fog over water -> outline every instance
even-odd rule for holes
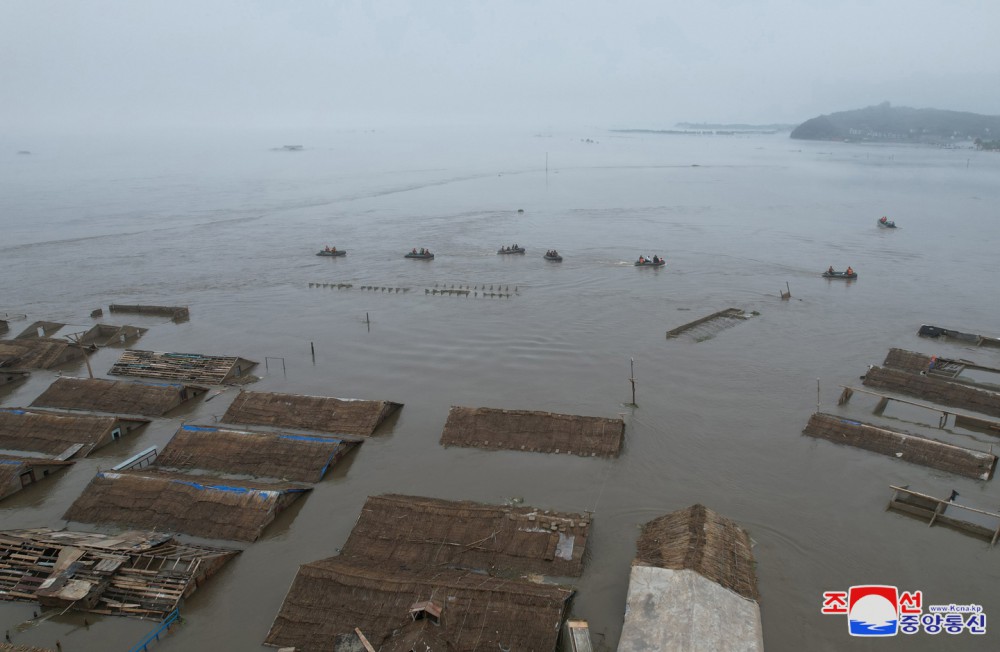
[[[271,132],[205,140],[64,145],[57,152],[0,158],[2,292],[0,311],[28,316],[10,325],[13,336],[34,319],[68,322],[67,333],[90,327],[90,311],[113,302],[189,305],[189,322],[106,314],[104,321],[148,326],[136,348],[284,359],[284,370],[272,360],[253,390],[394,400],[406,407],[183,605],[184,624],[162,649],[258,649],[300,564],[337,554],[368,495],[391,492],[498,503],[515,496],[538,508],[595,512],[587,562],[572,609],[610,650],[616,646],[639,525],[673,510],[701,502],[747,528],[755,542],[765,644],[772,650],[838,650],[853,646],[843,617],[819,615],[822,591],[874,583],[923,590],[928,603],[982,603],[987,614],[997,613],[995,554],[984,542],[884,511],[891,483],[942,496],[957,488],[964,503],[996,511],[1000,498],[995,483],[974,481],[800,435],[819,398],[822,409],[986,450],[994,439],[960,430],[938,431],[936,414],[890,407],[881,419],[871,414],[875,401],[858,395],[844,408],[835,407],[841,385],[852,384],[892,346],[1000,366],[1000,354],[916,337],[922,322],[997,336],[995,226],[1000,158],[971,150],[797,142],[782,134],[745,137],[628,135],[601,131],[391,130],[317,133],[300,152],[271,151],[282,144]],[[450,405],[535,409],[627,419],[625,449],[617,460],[444,448],[438,441]],[[94,474],[147,447],[164,444],[181,423],[215,423],[236,393],[232,388],[210,402],[198,402],[0,504],[4,528],[55,526]],[[128,647],[150,626],[124,619],[62,616],[19,632],[33,606],[0,602],[0,619],[19,641],[86,651]],[[667,341],[665,331],[729,306],[761,314],[726,330]],[[2,406],[27,406],[57,375],[37,372],[25,383],[0,389]],[[510,299],[426,295],[424,291],[451,284],[510,287]],[[920,635],[878,642],[886,650],[937,650],[941,641]],[[121,352],[113,347],[91,356],[94,372],[103,377]],[[828,265],[859,271],[853,284],[819,278]],[[638,254],[665,256],[669,264],[659,271],[632,267]],[[956,649],[992,649],[992,638],[950,637]],[[430,247],[438,256],[431,263],[401,258],[412,247]],[[636,362],[638,408],[629,408],[629,358]],[[345,258],[325,259],[313,255],[326,244],[349,250]],[[496,256],[497,247],[515,242],[527,248],[526,256]],[[361,285],[412,288],[408,293],[363,292]],[[309,283],[352,283],[352,290],[309,288]],[[902,228],[880,231],[874,222],[885,214]],[[541,259],[549,247],[566,257],[560,265]],[[81,364],[60,373],[86,375]],[[793,299],[778,299],[788,282]]]
[[[787,134],[667,135],[613,130],[674,129],[677,123],[797,124],[815,116],[882,103],[1000,115],[1000,3],[901,1],[625,2],[261,1],[8,0],[0,6],[0,313],[11,317],[10,338],[37,319],[68,323],[61,335],[92,327],[91,310],[105,308],[104,322],[149,327],[135,348],[239,356],[262,362],[253,390],[393,400],[405,407],[182,606],[184,625],[156,647],[168,650],[254,650],[259,648],[299,565],[338,553],[368,496],[388,492],[498,503],[517,497],[538,508],[595,512],[587,560],[570,612],[589,621],[600,650],[614,650],[620,634],[629,572],[641,523],[699,502],[747,528],[755,543],[765,644],[769,650],[996,650],[996,635],[915,635],[869,643],[848,637],[846,617],[821,615],[822,592],[871,583],[923,591],[927,603],[980,603],[989,617],[999,613],[997,556],[984,542],[885,511],[891,483],[1000,512],[998,487],[801,435],[816,408],[987,451],[994,438],[956,429],[938,430],[936,414],[894,404],[878,418],[870,396],[836,407],[839,392],[897,347],[1000,367],[1000,352],[917,338],[922,323],[1000,337],[997,254],[1000,157],[956,142],[952,148],[794,141]],[[617,460],[444,448],[437,443],[451,405],[530,409],[626,419],[626,446]],[[213,424],[238,392],[231,389],[182,409],[0,504],[0,528],[63,527],[62,515],[95,474],[152,445],[163,446],[182,423]],[[0,602],[0,626],[18,642],[80,652],[129,648],[152,623],[68,614],[34,622],[32,604]],[[59,375],[84,376],[81,363],[0,388],[0,407],[29,405]],[[729,306],[760,314],[726,329],[666,340],[664,332]],[[188,305],[192,319],[184,323],[106,313],[109,303]],[[95,374],[104,378],[122,350],[109,347],[90,357]],[[851,284],[819,277],[830,265],[860,273]],[[478,296],[441,296],[431,291],[450,285],[480,288]],[[668,260],[663,269],[636,269],[634,259],[656,254]],[[431,263],[402,258],[413,247],[429,247],[438,256]],[[638,408],[629,407],[629,358],[635,359]],[[343,259],[314,256],[326,244],[349,250]],[[496,248],[517,242],[525,256],[496,256]],[[482,286],[503,287],[503,298],[481,296]],[[553,247],[565,257],[558,265],[541,259]],[[410,288],[408,292],[373,292],[360,287]],[[877,229],[882,214],[901,228]]]

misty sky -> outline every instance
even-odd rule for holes
[[[510,124],[532,126],[671,127],[678,121],[797,123],[816,115],[881,103],[1000,114],[1000,1],[748,0],[744,1],[600,0],[0,0],[0,122],[5,130],[197,126],[201,127],[310,126],[361,128],[413,124]]]

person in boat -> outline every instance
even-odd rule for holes
[[[644,256],[640,255],[638,262],[641,264],[645,263],[645,259]]]
[[[329,252],[331,251],[329,246],[325,246],[325,249],[323,249],[327,252]]]
[[[328,250],[335,253],[337,251],[335,246],[334,246]]]
[[[852,268],[853,267],[848,266],[847,270],[846,271],[846,275],[851,276],[854,272]]]
[[[411,252],[412,254],[416,254],[417,253],[417,249],[415,248],[413,248]]]
[[[425,254],[425,250],[424,248],[420,248],[420,254],[423,255]]]
[[[884,224],[887,223],[887,218],[888,217],[884,216],[882,218],[881,216],[880,222]]]
[[[660,260],[658,256],[659,255],[654,255],[652,259],[653,264],[659,264]]]
[[[836,272],[835,271],[832,265],[828,268],[827,272],[828,274],[832,275]]]

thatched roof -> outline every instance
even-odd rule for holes
[[[25,457],[0,454],[0,499],[17,492],[23,488],[24,484],[21,476],[27,473],[32,481],[37,481],[50,474],[74,463],[70,461],[61,461],[41,458]]]
[[[10,599],[35,600],[49,606],[160,620],[177,606],[181,599],[191,594],[205,580],[236,554],[236,550],[180,543],[168,535],[157,533],[129,532],[114,536],[72,531],[54,531],[44,528],[0,532],[0,559],[4,560],[4,573],[0,574],[0,596]]]
[[[439,569],[408,571],[382,564],[360,564],[344,558],[337,557],[302,565],[264,642],[273,646],[294,646],[302,652],[330,651],[337,635],[352,634],[357,626],[376,647],[410,622],[409,609],[416,602],[431,600],[442,607],[440,627],[444,638],[459,652],[494,652],[504,650],[547,652],[555,649],[563,616],[572,591],[559,586],[496,578],[459,570]]]
[[[15,339],[26,339],[43,337],[45,338],[50,337],[67,324],[48,321],[36,321],[17,335]],[[41,329],[41,335],[38,334]]]
[[[85,354],[81,349],[64,340],[45,338],[29,338],[13,340],[0,340],[0,366],[10,367],[22,369],[47,369],[72,360],[82,359]]]
[[[134,326],[126,325],[96,324],[79,338],[79,342],[84,345],[93,345],[102,347],[112,345],[120,345],[142,336],[148,329]]]
[[[365,400],[288,394],[241,391],[231,404],[222,421],[229,423],[266,425],[283,428],[292,428],[334,433],[345,433],[359,435],[372,435],[385,418],[403,405],[381,400]]]
[[[120,358],[112,367],[109,373],[115,375],[156,378],[169,381],[199,383],[214,385],[223,384],[247,374],[258,363],[241,358],[230,356],[215,356],[192,353],[165,353],[130,349],[123,352]]]
[[[0,642],[0,652],[56,652],[50,648],[43,648],[34,646],[8,643],[4,642]]]
[[[1000,417],[1000,393],[945,380],[928,375],[907,372],[896,369],[878,366],[869,368],[864,378],[863,384],[869,387],[897,392],[943,405],[975,411],[995,417]]]
[[[752,600],[759,600],[750,537],[742,528],[699,503],[656,519],[645,524],[637,544],[638,553],[634,563],[668,569],[690,569],[720,585]]]
[[[311,487],[294,483],[267,483],[214,478],[207,476],[172,473],[147,468],[142,470],[117,473],[99,473],[64,515],[65,519],[80,522],[172,531],[209,538],[248,541],[255,541],[279,513]]]
[[[586,456],[617,457],[623,444],[625,424],[623,420],[532,411],[461,407],[453,406],[450,411],[441,439],[441,445],[556,453],[569,453]]]
[[[952,445],[947,443],[889,428],[877,426],[823,413],[815,413],[803,432],[808,435],[860,448],[928,467],[986,481],[992,476],[998,458],[993,454]]]
[[[362,438],[358,437],[337,438],[272,432],[252,432],[218,427],[186,425],[181,427],[156,459],[155,466],[183,469],[198,469],[217,472],[307,482],[319,482],[328,469]]]
[[[149,422],[139,418],[126,419],[110,416],[75,415],[53,413],[40,410],[28,410],[12,408],[0,408],[0,449],[31,451],[57,456],[62,454],[73,445],[80,445],[79,450],[72,456],[85,457],[93,450],[112,441],[112,430],[120,427],[123,432]]]
[[[57,379],[33,402],[31,406],[154,416],[161,416],[184,402],[207,392],[207,388],[195,385],[155,383],[138,381],[124,381],[94,378],[80,378],[62,377]]]
[[[342,550],[343,557],[360,557],[376,562],[397,563],[409,568],[425,567],[478,569],[494,573],[534,573],[555,576],[577,576],[581,574],[591,515],[555,513],[524,506],[513,507],[488,505],[465,501],[458,502],[400,495],[382,495],[368,498],[357,523]]]

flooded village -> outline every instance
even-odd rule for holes
[[[66,271],[44,260],[35,244],[13,250],[13,289],[0,313],[0,607],[6,649],[63,651],[188,649],[371,652],[526,650],[541,652],[841,649],[848,638],[851,587],[896,585],[922,629],[928,604],[969,602],[988,614],[1000,521],[994,444],[1000,431],[1000,361],[991,305],[974,299],[989,281],[978,276],[930,306],[922,298],[930,281],[892,274],[922,252],[936,222],[913,218],[888,231],[869,218],[804,224],[788,213],[742,216],[740,205],[663,207],[658,189],[622,207],[585,209],[621,171],[596,168],[536,178],[492,175],[438,186],[359,200],[386,221],[378,232],[348,210],[332,215],[328,205],[298,209],[293,230],[282,215],[206,225],[191,239],[183,228],[158,251],[119,266],[97,264],[142,241],[123,234],[63,246],[72,252]],[[741,175],[773,175],[772,168],[671,168],[674,192],[685,192],[705,172],[738,184]],[[962,613],[961,641],[984,642],[985,619]],[[496,204],[514,188],[535,200],[503,209],[470,210],[483,201]],[[756,142],[780,162],[798,157],[766,139],[749,142],[743,156],[757,157]],[[890,642],[888,649],[933,649],[934,638],[922,635]],[[961,245],[987,261],[990,248],[965,233]],[[854,278],[823,277],[830,262],[857,270]],[[30,284],[43,272],[48,295],[36,301]],[[435,260],[415,260],[403,254],[429,245]],[[497,255],[499,242],[519,242],[518,255]],[[225,248],[243,236],[254,254]],[[634,264],[646,252],[657,254],[657,267]],[[653,183],[657,167],[629,172]],[[342,255],[316,256],[326,241]],[[548,195],[568,183],[571,199]]]

